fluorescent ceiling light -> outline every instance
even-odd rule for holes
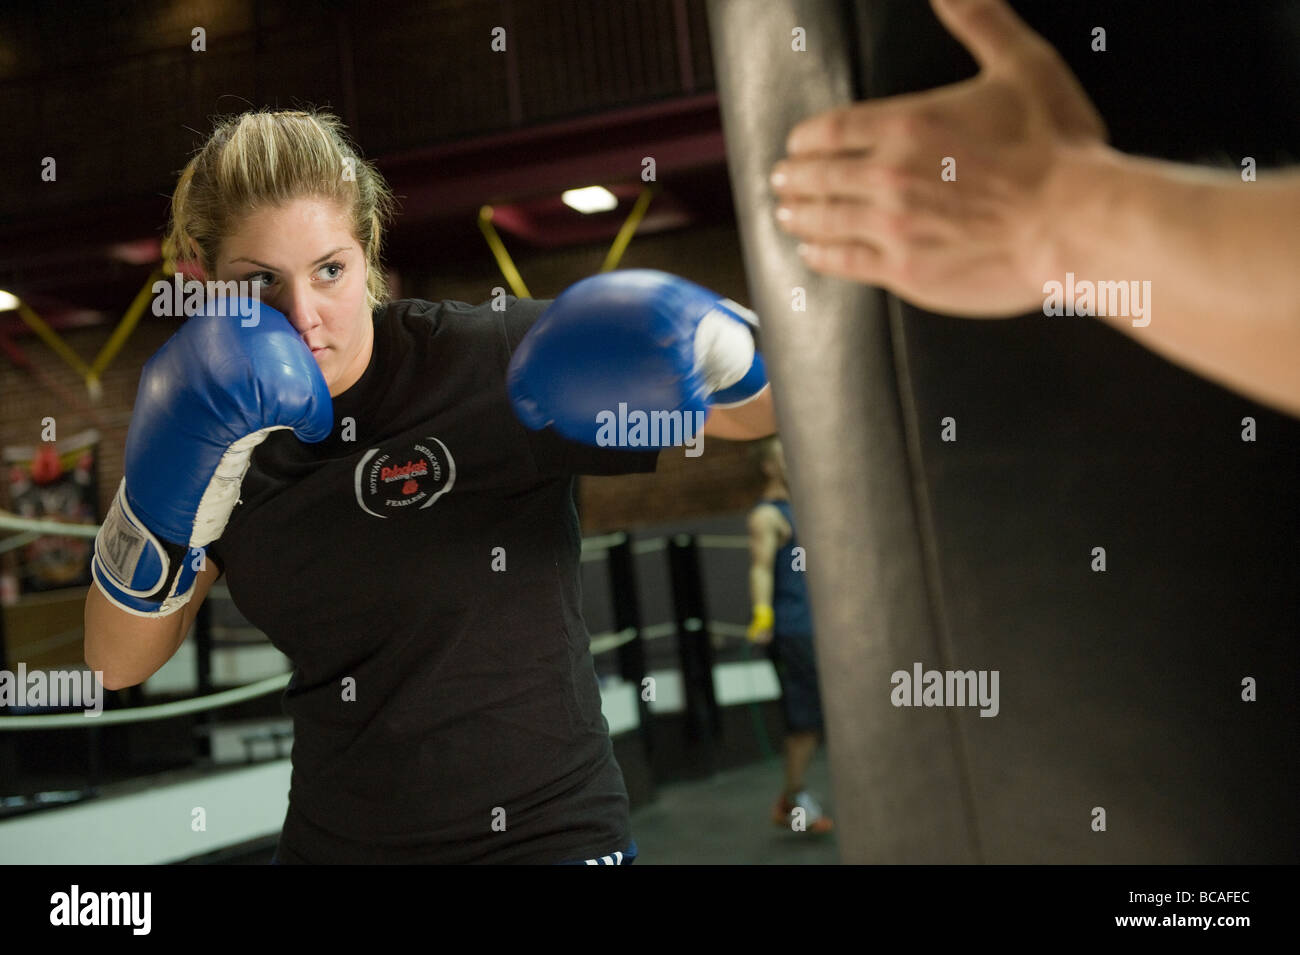
[[[561,194],[563,202],[580,213],[587,214],[612,210],[618,206],[618,200],[609,190],[599,186],[592,186],[576,189],[567,190]]]

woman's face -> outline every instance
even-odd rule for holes
[[[340,206],[320,199],[300,199],[249,214],[222,244],[217,265],[217,281],[243,280],[258,283],[261,301],[283,313],[313,353],[333,396],[340,394],[359,380],[369,361],[373,340],[373,323],[366,302],[366,264],[363,249],[352,233],[348,218]]]

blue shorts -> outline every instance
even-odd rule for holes
[[[823,718],[813,639],[811,635],[792,635],[776,634],[768,646],[768,654],[776,669],[782,689],[782,700],[788,732],[819,731],[823,730]]]
[[[617,851],[609,855],[597,858],[564,862],[556,864],[573,865],[630,865],[634,863],[638,852],[637,846],[634,839],[625,851]],[[269,864],[274,865],[280,864],[278,860],[278,852],[274,852]]]

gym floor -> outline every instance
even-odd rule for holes
[[[770,817],[772,806],[783,785],[782,762],[776,757],[740,768],[726,771],[706,779],[660,786],[655,801],[631,813],[632,828],[639,850],[637,864],[779,864],[803,865],[834,864],[840,862],[834,836],[798,833],[772,825]],[[824,748],[813,759],[806,776],[807,787],[833,820],[835,814],[830,803],[830,774]]]

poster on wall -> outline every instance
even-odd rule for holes
[[[8,475],[8,509],[21,517],[74,524],[95,524],[99,522],[97,466],[97,447],[100,436],[96,430],[88,430],[63,440],[22,447],[6,447],[3,452],[3,462]],[[43,534],[18,549],[17,574],[20,592],[25,593],[88,585],[91,581],[90,566],[93,538],[49,535]]]

